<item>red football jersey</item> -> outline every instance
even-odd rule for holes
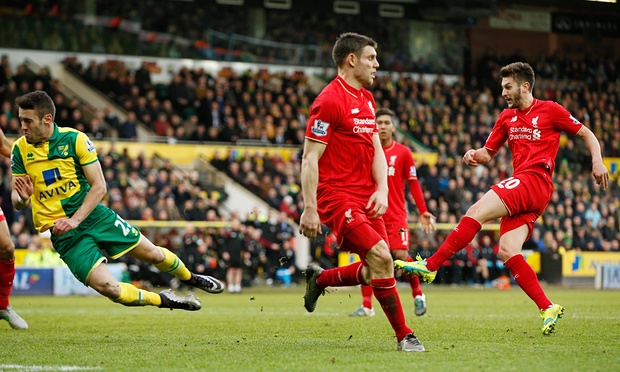
[[[327,145],[319,161],[319,175],[317,191],[317,201],[342,197],[334,194],[343,193],[347,196],[366,201],[377,188],[372,173],[372,165],[375,152],[372,138],[374,133],[378,132],[375,120],[375,103],[372,94],[364,88],[357,90],[346,83],[339,75],[326,86],[312,104],[306,132],[306,139],[320,142]]]
[[[411,151],[405,146],[393,140],[391,145],[383,148],[388,164],[388,185],[389,189],[388,198],[388,210],[383,216],[386,226],[395,223],[407,223],[407,211],[405,199],[405,183],[409,180],[417,179],[417,173]]]
[[[583,125],[564,108],[556,102],[544,100],[534,99],[532,105],[523,111],[514,108],[504,109],[498,118],[485,144],[486,148],[496,153],[507,140],[513,157],[514,174],[517,174],[535,166],[543,166],[548,168],[552,174],[555,166],[555,160],[559,147],[559,140],[562,130],[574,137]]]

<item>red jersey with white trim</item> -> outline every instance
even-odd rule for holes
[[[554,101],[534,99],[531,106],[522,111],[514,108],[504,109],[499,116],[485,144],[485,148],[497,153],[507,139],[513,158],[513,165],[515,174],[525,171],[533,167],[540,166],[547,168],[552,175],[555,165],[555,160],[559,147],[559,139],[562,131],[574,136],[584,126],[563,107]]]
[[[405,182],[417,179],[417,172],[411,151],[404,145],[392,140],[392,144],[383,148],[388,164],[388,185],[389,189],[388,198],[388,210],[383,216],[386,226],[393,223],[398,223],[407,222],[407,209],[405,199]]]
[[[306,131],[306,139],[320,142],[327,145],[319,161],[319,171],[317,193],[317,201],[342,197],[334,193],[344,193],[348,197],[355,198],[366,202],[376,189],[376,184],[372,174],[372,165],[375,152],[373,142],[373,134],[379,132],[375,120],[375,102],[371,93],[364,88],[357,90],[346,83],[339,75],[327,85],[313,102]]]

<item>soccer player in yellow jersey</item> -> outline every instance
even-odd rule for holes
[[[130,284],[117,281],[105,265],[106,259],[99,249],[105,250],[111,258],[117,258],[127,254],[135,258],[152,264],[161,271],[171,273],[183,283],[202,289],[210,293],[222,293],[223,283],[212,277],[191,273],[180,259],[166,248],[156,246],[140,233],[138,229],[125,221],[112,210],[99,204],[106,192],[105,180],[94,145],[84,133],[73,129],[60,127],[54,122],[55,107],[51,98],[44,91],[34,91],[19,97],[15,101],[23,135],[13,143],[11,162],[13,175],[11,200],[16,209],[22,209],[32,202],[33,220],[38,232],[50,230],[53,245],[78,280],[115,302],[128,306],[155,306],[172,309],[199,310],[202,304],[193,296],[180,296],[167,289],[159,293],[139,289]]]

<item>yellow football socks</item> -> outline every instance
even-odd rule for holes
[[[132,285],[128,283],[119,282],[121,292],[119,297],[112,301],[122,304],[126,306],[148,306],[146,305],[161,306],[161,298],[159,294],[139,289]]]
[[[186,267],[182,261],[173,253],[167,249],[163,247],[158,247],[164,252],[165,258],[163,262],[159,264],[153,265],[158,269],[163,272],[169,273],[173,275],[179,279],[179,280],[184,281],[191,279],[192,275],[190,271]]]

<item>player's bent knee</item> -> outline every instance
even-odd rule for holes
[[[114,300],[118,299],[121,294],[120,286],[116,282],[115,284],[109,283],[99,283],[101,284],[91,285],[92,288],[102,295],[116,302],[118,302]]]
[[[14,257],[14,246],[13,244],[9,244],[4,246],[0,246],[0,259],[3,260],[12,260]]]
[[[404,250],[395,250],[391,252],[394,259],[406,260],[408,256],[408,252],[407,251],[403,249]]]
[[[157,246],[143,238],[143,240],[139,246],[135,248],[132,256],[142,261],[155,265],[162,263],[166,257],[162,247]]]

